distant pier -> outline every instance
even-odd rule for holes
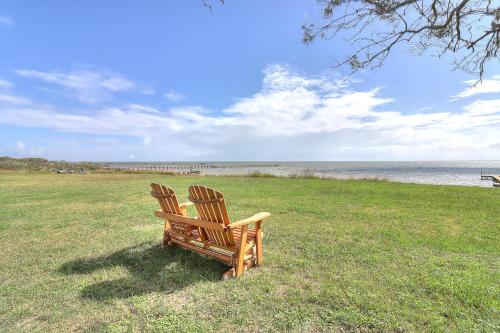
[[[103,163],[104,168],[122,170],[143,170],[174,171],[200,171],[206,169],[225,169],[248,168],[261,168],[280,167],[279,163],[204,163],[161,163],[157,164],[153,163]]]

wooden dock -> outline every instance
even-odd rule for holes
[[[493,186],[496,187],[500,187],[500,175],[494,176],[496,175],[483,175],[481,171],[481,180],[492,180],[493,182]]]

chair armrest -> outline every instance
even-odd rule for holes
[[[271,213],[265,212],[261,212],[256,214],[251,217],[232,223],[226,226],[227,228],[232,229],[238,228],[243,226],[246,225],[258,222],[263,220],[271,215]]]
[[[190,206],[194,204],[193,202],[187,202],[179,204],[179,207],[182,207],[180,208]]]

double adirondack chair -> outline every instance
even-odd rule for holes
[[[223,274],[223,278],[240,277],[245,269],[262,264],[263,260],[262,240],[263,236],[262,225],[265,219],[272,214],[265,212],[260,212],[246,219],[231,223],[227,213],[223,194],[210,188],[198,185],[189,187],[189,201],[195,205],[198,214],[197,218],[189,217],[182,211],[182,207],[187,207],[188,203],[179,205],[173,190],[157,184],[150,184],[153,189],[152,195],[159,200],[170,200],[168,204],[160,201],[161,210],[156,210],[155,215],[165,220],[164,243],[168,245],[176,245],[217,259],[232,267]],[[248,225],[254,225],[254,229],[250,229]],[[175,206],[176,201],[179,208]]]

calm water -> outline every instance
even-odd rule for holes
[[[500,161],[450,161],[392,162],[387,161],[383,162],[276,162],[280,165],[275,167],[255,166],[259,164],[271,164],[275,162],[179,162],[178,165],[184,165],[188,171],[190,166],[202,164],[206,166],[215,165],[219,168],[212,168],[200,169],[202,174],[215,175],[244,175],[256,171],[285,176],[293,174],[311,174],[322,177],[343,178],[377,178],[395,181],[416,183],[478,186],[492,187],[492,181],[480,180],[480,173],[494,175],[500,175]],[[153,165],[172,165],[172,163],[154,162],[142,163],[142,164]],[[247,166],[235,168],[234,166],[243,164]]]

